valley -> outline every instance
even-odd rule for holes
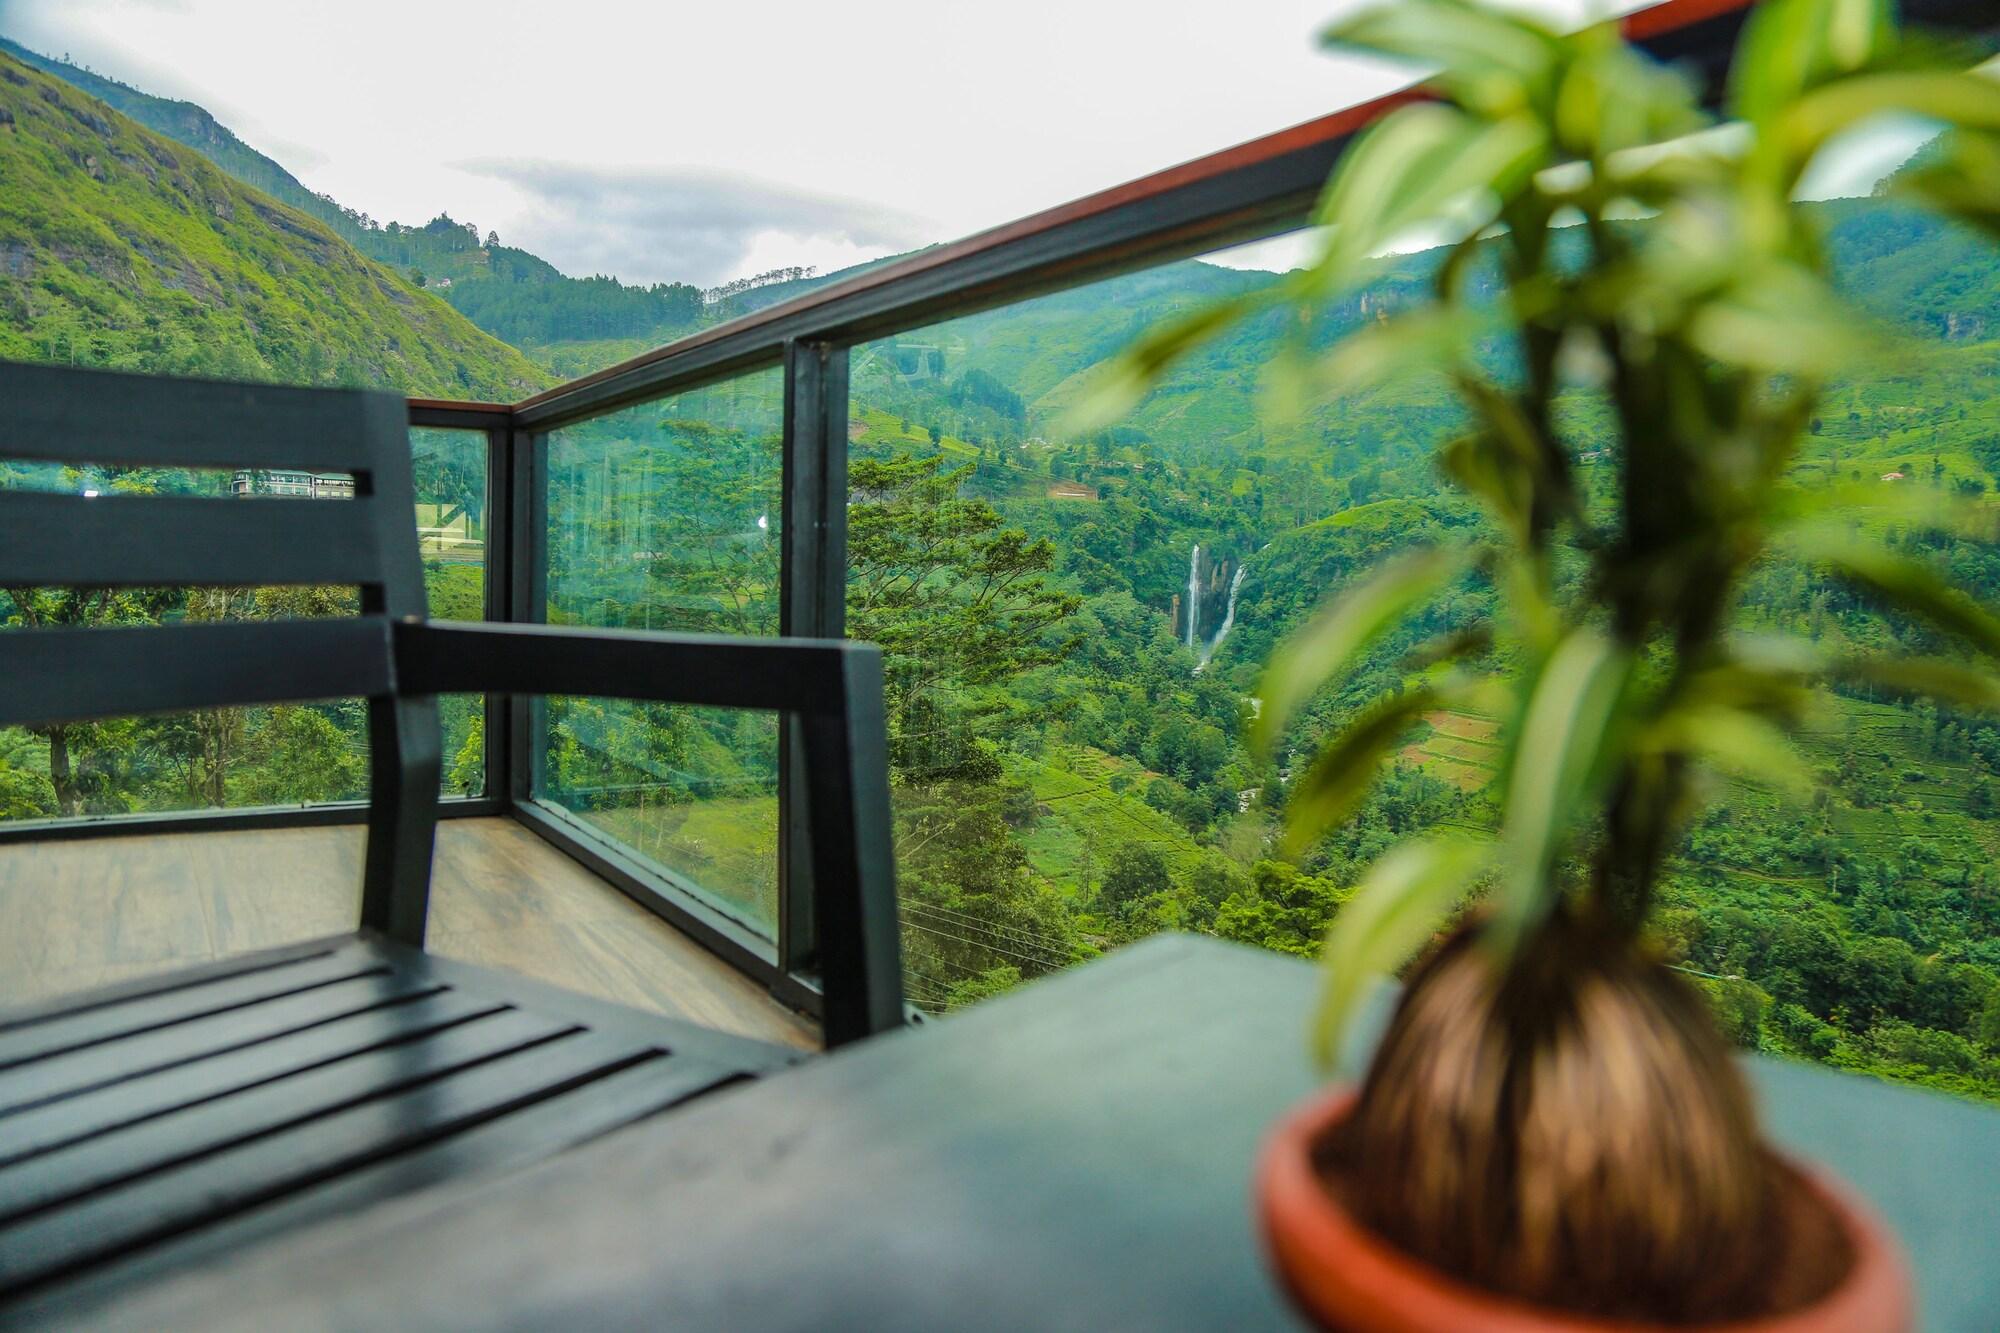
[[[1315,607],[1381,559],[1414,546],[1475,540],[1484,520],[1431,470],[1431,447],[1464,423],[1445,385],[1409,379],[1300,411],[1275,411],[1265,368],[1420,296],[1436,254],[1386,256],[1373,282],[1304,320],[1270,310],[1188,358],[1117,426],[1079,436],[1063,424],[1106,361],[1149,326],[1274,277],[1190,260],[868,343],[851,352],[848,632],[885,646],[909,994],[942,1013],[1162,929],[1187,929],[1310,956],[1365,866],[1397,837],[1428,826],[1492,827],[1496,718],[1446,712],[1425,717],[1356,819],[1291,862],[1276,853],[1286,791],[1319,742],[1382,690],[1406,685],[1428,640],[1491,620],[1492,589],[1470,574],[1413,627],[1312,703],[1269,760],[1243,746],[1263,662]],[[0,53],[0,356],[183,374],[393,387],[413,394],[508,400],[840,275],[777,282],[710,304],[691,286],[572,277],[443,216],[419,228],[379,223],[314,194],[199,110]],[[1853,686],[1823,693],[1799,740],[1817,790],[1802,798],[1724,780],[1676,852],[1657,938],[1741,1045],[2000,1100],[2000,722]],[[1900,351],[1834,388],[1791,480],[1852,524],[1887,534],[2000,605],[2000,261],[1988,243],[1875,198],[1812,204],[1847,287],[1899,340]],[[777,631],[782,385],[767,371],[559,431],[549,444],[550,620],[765,635]],[[777,729],[770,719],[568,700],[551,705],[547,796],[767,930],[775,918]],[[87,779],[57,790],[49,735],[0,734],[0,815],[19,818],[351,797],[360,723],[349,705],[209,721],[235,737],[231,762],[206,764],[200,731],[171,720],[98,726],[61,739]],[[1837,643],[1956,647],[1888,615],[1806,561],[1772,558],[1738,610],[1743,628]],[[1593,506],[1609,506],[1605,414],[1580,390],[1560,405]],[[21,591],[0,615],[170,618],[205,612],[176,592],[90,608]],[[483,505],[483,471],[421,438],[420,502]],[[438,559],[430,572],[434,612],[477,615],[476,569]],[[459,791],[483,781],[475,716],[461,700],[447,762]],[[1983,517],[1948,534],[1908,519],[1910,492]],[[191,489],[215,480],[119,474],[107,486]],[[83,485],[79,477],[14,473],[0,485]]]

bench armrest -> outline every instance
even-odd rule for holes
[[[400,694],[476,693],[588,695],[680,704],[784,711],[798,716],[803,741],[814,916],[826,1043],[830,1047],[900,1025],[904,1018],[880,650],[846,640],[764,639],[512,624],[403,621],[394,630],[396,690]]]

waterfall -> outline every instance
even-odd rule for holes
[[[1228,591],[1225,616],[1215,635],[1206,645],[1195,668],[1197,674],[1207,665],[1217,648],[1232,628],[1236,610],[1239,589],[1247,570],[1247,564],[1239,563],[1232,577]]]
[[[1187,603],[1187,620],[1185,636],[1186,646],[1193,650],[1197,645],[1197,628],[1200,599],[1199,581],[1201,548],[1197,542],[1192,549],[1188,582]]]

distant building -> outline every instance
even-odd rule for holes
[[[1905,479],[1905,474],[1899,471],[1892,471],[1882,475],[1880,479],[1884,482],[1898,482]]]
[[[231,494],[238,497],[265,495],[325,499],[354,497],[355,483],[353,477],[342,474],[328,474],[283,470],[240,470],[233,475]]]

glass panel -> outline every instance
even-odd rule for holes
[[[782,376],[775,369],[558,430],[549,436],[548,618],[550,623],[756,635],[776,634],[779,603]],[[777,726],[770,716],[590,699],[554,699],[540,707],[544,733],[535,785],[537,799],[580,820],[769,936],[776,924]]]
[[[474,621],[485,619],[488,440],[484,432],[418,428],[410,431],[417,526],[429,615],[435,619]],[[443,737],[442,794],[447,797],[477,797],[487,788],[484,742],[484,695],[446,695],[439,698]]]
[[[885,645],[908,993],[930,1010],[950,1009],[1162,928],[1190,929],[1310,957],[1367,864],[1407,834],[1440,825],[1491,829],[1498,718],[1457,710],[1424,718],[1354,819],[1293,861],[1279,856],[1276,836],[1290,783],[1323,742],[1410,674],[1413,646],[1491,613],[1491,594],[1474,579],[1311,703],[1272,766],[1256,762],[1241,741],[1264,662],[1320,603],[1399,548],[1467,539],[1484,519],[1437,476],[1431,457],[1465,419],[1445,383],[1402,383],[1279,419],[1259,410],[1260,376],[1297,324],[1283,311],[1249,322],[1188,357],[1116,427],[1081,436],[1062,426],[1093,372],[1141,331],[1201,303],[1273,280],[1256,263],[1283,246],[1161,268],[876,341],[852,352],[848,632]],[[1801,745],[1822,789],[1797,801],[1731,782],[1687,832],[1669,867],[1658,925],[1663,948],[1711,998],[1723,1029],[1744,1045],[2000,1099],[2000,797],[2000,736],[1991,719],[1850,684],[1825,691]],[[2000,312],[1965,275],[1993,268],[1991,243],[1870,195],[1879,171],[1813,209],[1853,293],[1918,342],[1915,360],[1875,365],[1832,387],[1804,445],[1801,480],[1916,488],[1990,508],[2000,483],[2000,403],[1988,374]],[[1879,612],[1821,570],[1775,561],[1747,589],[1743,625],[1849,643],[1940,646]],[[1325,313],[1310,337],[1325,340],[1424,294],[1435,253],[1384,255],[1378,279]],[[2000,570],[1986,541],[1911,530],[1891,537],[2000,604]],[[1564,404],[1594,503],[1609,504],[1613,451],[1605,415],[1580,395]]]

